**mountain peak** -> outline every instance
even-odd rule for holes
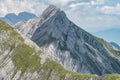
[[[54,15],[61,10],[60,9],[60,8],[57,7],[53,5],[49,5],[51,6],[47,6],[49,7],[45,9],[41,16],[42,20],[45,20],[50,17]]]
[[[5,16],[6,17],[14,17],[18,16],[14,13],[10,13]]]
[[[54,5],[50,5],[49,4],[48,9],[60,9]]]

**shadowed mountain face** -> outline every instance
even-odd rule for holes
[[[4,17],[1,19],[3,20],[10,24],[11,25],[13,25],[20,21],[27,20],[33,18],[37,18],[37,16],[35,14],[26,12],[22,12],[17,15],[13,13],[10,13],[8,14]]]
[[[96,37],[95,37],[77,26],[67,18],[66,14],[58,8],[52,5],[51,5],[44,11],[40,18],[34,19],[29,20],[24,22],[21,22],[15,25],[15,26],[21,33],[25,35],[37,44],[49,58],[58,62],[68,70],[83,73],[87,73],[101,75],[112,73],[120,73],[120,64],[119,60],[115,58],[120,52],[116,51],[110,44],[103,40]]]

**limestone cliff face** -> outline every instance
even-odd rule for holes
[[[73,72],[68,71],[66,70],[59,64],[55,61],[52,60],[43,53],[41,49],[37,48],[39,49],[35,48],[38,47],[30,40],[23,37],[14,30],[14,29],[4,22],[0,20],[0,80],[101,80],[104,78],[95,75],[81,74]]]
[[[34,21],[29,20],[24,23],[22,22],[18,24],[16,24],[16,28],[22,33],[26,35],[40,47],[47,56],[53,60],[58,62],[66,69],[71,71],[83,73],[87,73],[101,75],[112,73],[120,73],[120,62],[118,59],[114,58],[114,54],[107,48],[109,47],[104,46],[105,40],[104,43],[99,41],[99,38],[97,38],[77,26],[68,19],[65,13],[58,8],[52,5],[51,5],[44,11],[40,18],[36,19],[34,19]],[[30,37],[28,36],[30,33]],[[25,30],[28,29],[27,31]],[[30,31],[33,30],[32,32]],[[113,49],[112,47],[111,49]]]

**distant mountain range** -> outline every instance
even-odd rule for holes
[[[10,13],[5,16],[6,17],[2,17],[0,18],[11,25],[13,25],[20,21],[27,20],[33,18],[37,18],[37,16],[35,14],[27,12],[22,12],[17,15],[14,13]]]
[[[109,42],[115,42],[120,45],[120,37],[119,36],[120,32],[120,28],[113,28],[111,29],[106,30],[102,31],[101,31],[94,33],[93,34],[106,40]]]
[[[115,47],[120,50],[120,46],[116,43],[114,42],[110,42],[110,44],[111,44]]]

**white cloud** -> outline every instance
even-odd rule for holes
[[[94,0],[90,2],[92,6],[93,5],[100,5],[105,3],[105,0]]]
[[[120,18],[119,20],[118,16],[113,16],[115,15],[110,16],[112,15],[108,15],[100,14],[99,10],[98,12],[95,7],[90,7],[90,6],[88,7],[84,6],[80,6],[80,3],[79,6],[76,7],[75,5],[75,7],[70,9],[71,10],[66,11],[67,15],[70,19],[71,20],[76,24],[84,29],[88,30],[86,31],[94,32],[103,30],[108,29],[112,27],[113,28],[120,26]]]
[[[120,14],[120,4],[117,4],[115,7],[111,6],[105,6],[105,1],[107,0],[0,0],[0,16],[3,16],[8,13],[14,13],[18,14],[19,12],[26,11],[34,13],[38,15],[39,16],[46,7],[51,4],[55,5],[63,9],[67,14],[67,15],[69,18],[71,20],[76,24],[83,28],[88,30],[92,32],[92,31],[96,31],[107,28],[110,28],[117,25],[120,26],[120,18],[119,20],[117,16],[103,15],[105,14],[100,15],[99,12],[101,12],[107,14],[118,14],[116,15]],[[98,7],[96,11],[95,5],[96,6],[104,6],[102,7]],[[21,3],[19,2],[22,1]]]
[[[59,2],[63,3],[66,2],[64,3],[71,1],[69,0],[56,0],[58,1],[54,0],[49,0],[54,3],[55,1],[55,3],[59,3]]]
[[[115,6],[108,6],[98,7],[97,10],[98,10],[105,14],[115,14],[120,15],[120,4],[119,3]]]
[[[41,12],[38,13],[37,9],[38,9],[39,7],[40,10],[38,11],[41,11],[47,6],[43,3],[40,3],[32,2],[29,0],[21,0],[23,1],[17,0],[0,0],[0,16],[4,16],[8,13],[14,13],[18,14],[20,12],[26,11],[34,13],[36,13],[36,10],[38,14]],[[37,8],[35,7],[37,6]]]
[[[87,7],[91,5],[92,4],[102,3],[104,0],[95,0],[84,2],[84,0],[83,1],[81,0],[82,1],[77,0],[79,1],[75,0],[33,0],[35,1],[31,0],[0,0],[0,13],[1,11],[0,16],[3,16],[8,13],[14,13],[18,14],[20,12],[24,11],[28,11],[33,13],[37,13],[38,16],[43,10],[43,9],[47,8],[45,7],[51,4],[53,4],[63,9],[73,8],[83,5],[83,6],[87,6]],[[69,7],[68,5],[69,3]]]
[[[65,8],[65,6],[70,2],[75,0],[0,0],[0,13],[1,11],[0,16],[4,16],[8,13],[14,13],[18,14],[20,12],[26,11],[34,13],[38,15],[39,16],[46,7],[51,4],[55,5],[61,8]]]
[[[120,19],[114,16],[102,15],[101,16],[95,13],[92,14],[94,15],[90,15],[88,14],[90,13],[82,12],[71,11],[67,13],[70,20],[72,21],[77,25],[86,30],[90,32],[95,32],[108,29],[110,28],[114,28],[120,26]],[[87,13],[88,15],[86,15]]]
[[[50,5],[51,4],[55,5],[59,7],[66,6],[69,2],[74,1],[76,0],[37,0],[37,1],[46,3],[46,4]]]
[[[69,7],[71,8],[75,8],[81,6],[90,6],[90,3],[88,2],[82,2],[78,3],[75,3],[70,5]]]
[[[86,6],[89,7],[95,5],[101,5],[105,3],[105,1],[103,0],[90,0],[92,1],[82,2],[74,3],[69,6],[70,8],[74,8],[82,6]]]

